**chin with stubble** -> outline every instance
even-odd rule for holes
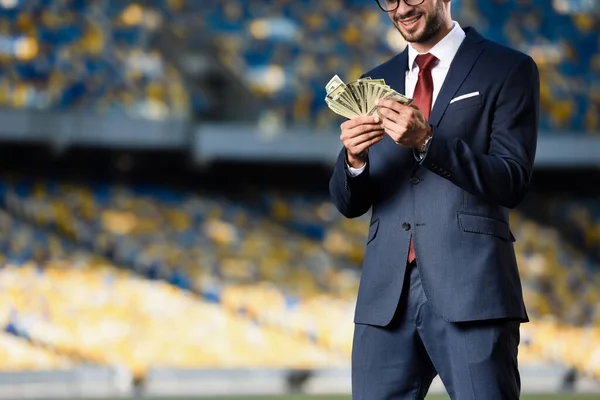
[[[440,0],[436,0],[430,10],[423,6],[417,6],[412,8],[409,13],[403,15],[397,14],[393,15],[392,19],[396,27],[406,41],[410,43],[427,43],[436,37],[441,30],[444,23],[444,13],[443,2]]]

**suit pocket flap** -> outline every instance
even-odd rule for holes
[[[502,221],[478,215],[459,213],[458,216],[461,229],[466,232],[492,235],[507,241],[511,239],[511,233],[508,224]]]
[[[376,237],[379,225],[379,219],[373,221],[372,222],[369,229],[367,240],[367,244],[369,243]]]

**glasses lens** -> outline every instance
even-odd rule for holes
[[[423,0],[405,0],[406,3],[411,6],[416,6],[421,4],[425,1]]]
[[[398,8],[400,0],[377,0],[378,3],[380,7],[383,11],[392,11]]]

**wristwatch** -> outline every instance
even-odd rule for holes
[[[429,135],[425,140],[420,150],[414,149],[413,150],[413,155],[417,162],[421,162],[424,158],[429,146],[432,139],[433,135]]]
[[[429,144],[432,139],[433,135],[431,135],[427,137],[424,142],[420,152],[423,153],[425,153],[427,150],[429,146]]]

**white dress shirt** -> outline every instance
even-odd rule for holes
[[[466,35],[464,31],[460,26],[458,22],[454,21],[454,28],[428,52],[433,55],[438,59],[437,63],[431,68],[434,90],[433,89],[432,106],[434,105],[448,72],[453,59],[456,54]],[[416,58],[420,53],[416,51],[409,42],[408,47],[408,63],[409,67],[406,72],[405,79],[405,96],[412,98],[418,80],[419,68],[415,61]],[[366,167],[366,164],[359,168],[354,168],[347,165],[347,169],[350,176],[356,176],[363,172]]]

